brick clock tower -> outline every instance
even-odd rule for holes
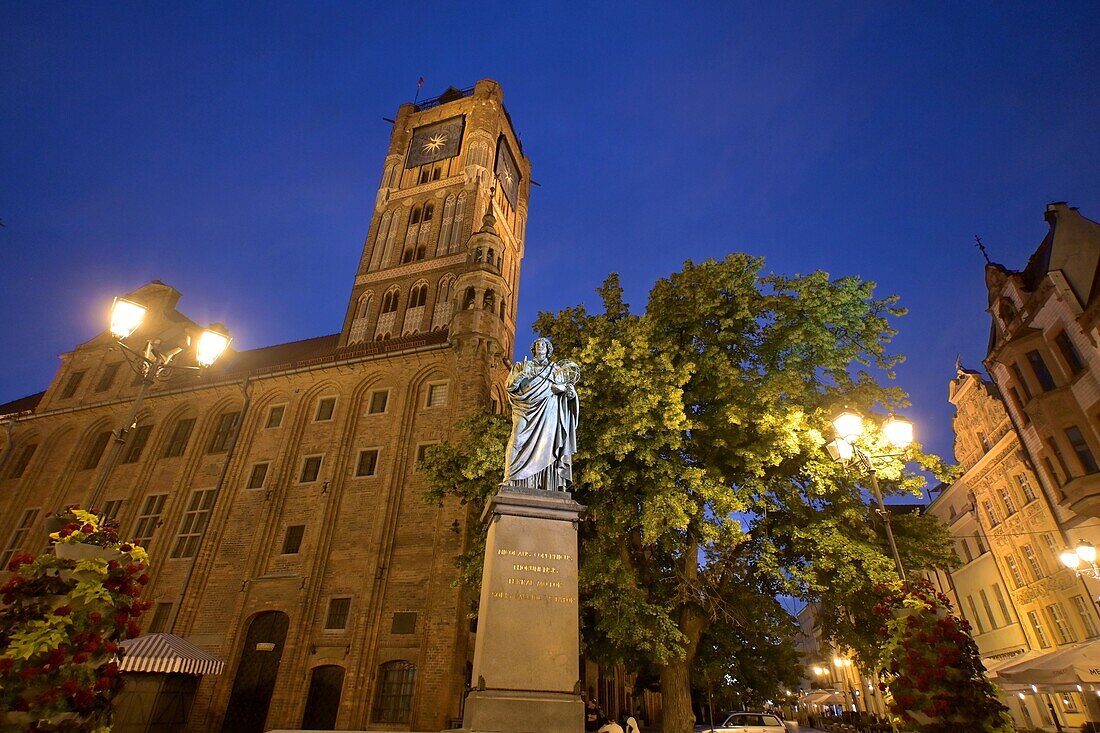
[[[470,90],[449,89],[434,100],[399,107],[368,232],[340,338],[340,347],[352,349],[361,344],[447,330],[451,343],[463,351],[470,347],[491,357],[512,356],[520,265],[523,255],[531,170],[503,103],[501,86],[492,80],[481,80]]]

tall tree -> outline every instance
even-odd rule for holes
[[[709,630],[724,639],[723,626],[753,630],[760,599],[782,592],[842,606],[853,588],[869,587],[894,573],[880,535],[869,524],[865,488],[825,454],[825,431],[832,411],[843,404],[868,412],[904,406],[905,394],[875,378],[890,379],[899,359],[886,351],[894,332],[888,319],[902,314],[894,297],[874,298],[872,284],[853,277],[833,279],[820,272],[795,277],[761,276],[762,260],[736,253],[723,260],[692,263],[654,286],[644,313],[631,313],[614,274],[599,289],[604,312],[591,314],[582,306],[540,315],[535,328],[582,367],[579,451],[574,457],[577,500],[589,506],[592,519],[582,533],[580,580],[583,599],[586,649],[601,659],[654,668],[660,673],[665,731],[687,733],[692,727],[691,683],[701,643]],[[943,552],[925,552],[942,537],[924,525],[902,547],[914,567]],[[916,492],[924,480],[896,462],[880,471],[888,492]],[[476,474],[456,450],[444,448],[432,457],[466,477]],[[442,488],[453,482],[446,472],[435,472]],[[458,491],[477,493],[473,479]],[[929,525],[936,520],[921,517],[914,524]]]

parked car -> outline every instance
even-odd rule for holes
[[[729,715],[720,725],[712,727],[706,726],[695,728],[702,733],[784,733],[788,730],[783,722],[778,716],[769,713],[737,712]]]

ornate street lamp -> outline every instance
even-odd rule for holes
[[[215,323],[198,333],[194,350],[195,365],[172,363],[178,355],[190,349],[192,345],[192,335],[184,325],[174,324],[146,339],[143,349],[135,349],[125,341],[143,324],[147,311],[146,307],[127,299],[116,297],[112,306],[109,321],[109,331],[124,354],[131,369],[141,377],[140,387],[128,417],[122,426],[113,433],[115,438],[92,487],[86,506],[93,507],[98,503],[110,474],[130,431],[135,428],[137,415],[148,388],[156,380],[166,379],[176,369],[201,370],[213,364],[232,341],[224,325]]]
[[[886,509],[877,478],[875,460],[899,458],[913,441],[913,422],[892,415],[884,422],[881,429],[889,444],[897,449],[897,453],[871,455],[857,445],[857,441],[864,433],[866,427],[863,417],[856,411],[846,408],[831,421],[837,438],[826,446],[831,458],[845,465],[857,464],[868,472],[872,489],[879,507],[878,512],[883,520],[889,545],[895,562],[899,578],[904,582],[907,578],[898,552],[892,529],[890,515]]]
[[[1100,566],[1096,564],[1097,554],[1097,547],[1086,541],[1080,540],[1075,549],[1067,549],[1060,554],[1060,560],[1066,567],[1074,571],[1078,577],[1087,577],[1100,580]],[[1083,562],[1087,567],[1082,567]]]

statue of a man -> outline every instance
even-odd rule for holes
[[[571,455],[576,452],[576,435],[579,411],[579,401],[575,388],[579,375],[579,367],[572,361],[550,362],[553,347],[548,338],[538,338],[532,346],[533,359],[514,363],[505,385],[512,411],[512,430],[507,449],[504,477],[504,485],[553,491],[567,491],[572,481]]]

